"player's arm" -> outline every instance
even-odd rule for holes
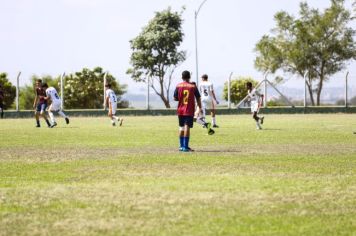
[[[197,105],[200,111],[202,109],[201,98],[201,96],[198,89],[197,88],[196,86],[194,94],[197,102]]]
[[[33,105],[33,108],[35,108],[38,100],[38,96],[37,91],[35,93],[35,97]]]
[[[179,101],[178,98],[178,88],[176,88],[174,92],[174,99],[175,101]]]

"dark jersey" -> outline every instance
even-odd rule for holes
[[[192,84],[188,82],[182,82],[177,85],[174,94],[175,99],[178,100],[178,104],[177,113],[180,116],[194,116],[195,108],[195,98],[200,98],[200,94],[195,84]]]
[[[45,89],[37,87],[36,89],[36,93],[38,97],[39,98],[38,103],[46,103],[46,100],[44,98],[46,95]]]

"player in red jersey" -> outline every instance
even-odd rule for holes
[[[51,125],[45,113],[45,111],[47,107],[47,100],[45,99],[46,95],[45,89],[42,88],[42,80],[40,79],[39,78],[36,82],[36,86],[35,90],[36,94],[34,102],[33,107],[35,110],[36,127],[40,127],[40,123],[39,119],[40,115],[44,118],[49,128]]]
[[[182,78],[183,82],[179,83],[176,87],[174,94],[174,100],[179,102],[178,103],[177,113],[179,121],[179,132],[180,146],[179,150],[185,152],[193,151],[189,146],[190,130],[193,126],[194,115],[195,111],[195,99],[197,102],[198,108],[201,109],[201,105],[200,94],[195,84],[190,83],[190,71],[182,71]]]

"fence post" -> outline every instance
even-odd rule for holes
[[[264,80],[264,102],[263,100],[264,104],[264,108],[268,107],[267,106],[267,77],[269,72],[267,72],[269,71],[265,72],[263,82]]]
[[[228,109],[231,109],[231,80],[233,73],[234,72],[231,72],[228,80]]]
[[[18,113],[19,109],[19,90],[20,92],[19,84],[19,80],[21,75],[21,71],[20,71],[17,76],[16,83],[16,110]]]
[[[345,108],[349,107],[348,106],[348,80],[349,72],[347,72],[345,79]]]
[[[103,108],[105,111],[106,106],[105,108],[106,100],[106,93],[105,86],[107,82],[107,76],[108,72],[105,72],[104,76],[103,85]]]
[[[151,79],[147,78],[147,89],[146,104],[146,109],[149,110],[150,110],[150,80]]]
[[[309,72],[307,70],[304,74],[304,78],[303,76],[304,80],[304,108],[307,107],[307,76]]]
[[[65,72],[61,75],[60,80],[60,84],[61,100],[61,109],[64,110],[64,82]]]

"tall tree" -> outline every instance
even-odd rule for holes
[[[94,109],[103,108],[103,89],[104,77],[105,73],[101,67],[97,67],[92,70],[86,68],[82,69],[82,71],[71,74],[65,77],[65,81],[64,92],[65,97],[64,102],[65,108],[73,108]],[[109,73],[106,78],[108,83],[111,83],[112,87],[111,87],[115,92],[118,98],[118,106],[120,107],[123,101],[122,101],[121,97],[126,91],[126,85],[120,85],[116,80],[114,76]],[[127,104],[126,102],[123,104]]]
[[[330,7],[321,12],[317,9],[310,8],[307,3],[300,3],[300,17],[296,18],[284,11],[278,12],[275,16],[276,26],[272,31],[272,36],[265,34],[256,46],[257,56],[255,60],[255,67],[259,70],[264,72],[269,71],[273,73],[280,69],[290,73],[302,76],[308,71],[307,85],[312,105],[320,105],[320,100],[321,94],[324,84],[332,75],[343,70],[349,60],[356,58],[356,48],[354,38],[355,30],[348,26],[351,20],[351,12],[344,7],[344,0],[332,0]]]
[[[184,61],[186,57],[186,53],[183,51],[179,51],[178,48],[183,41],[182,22],[181,13],[173,12],[172,12],[170,8],[161,12],[156,12],[155,17],[149,21],[148,25],[144,27],[141,33],[137,37],[130,41],[131,47],[133,51],[130,60],[132,67],[127,70],[127,74],[130,74],[133,80],[137,82],[146,82],[150,81],[150,86],[161,99],[166,107],[166,108],[170,108],[170,88],[172,80],[172,76],[174,71],[180,63]]]
[[[2,86],[2,87],[4,94],[4,98],[3,102],[4,106],[4,109],[7,109],[11,107],[11,106],[14,102],[16,95],[16,87],[12,85],[12,84],[7,77],[7,73],[0,73],[0,83]]]

